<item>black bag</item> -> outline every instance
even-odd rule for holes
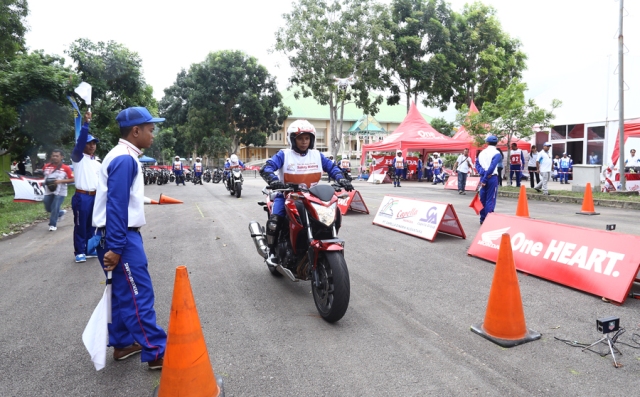
[[[58,185],[54,182],[58,179],[54,178],[46,178],[44,182],[44,184],[47,188],[52,193],[56,191]],[[56,172],[57,171],[61,168],[62,164],[61,162],[52,173]]]

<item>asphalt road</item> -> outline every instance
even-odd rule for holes
[[[478,218],[467,205],[472,198],[423,183],[404,183],[402,188],[355,182],[372,214],[347,214],[340,235],[347,241],[345,255],[351,278],[351,303],[343,320],[330,325],[318,317],[308,283],[294,283],[272,277],[256,252],[247,227],[249,220],[265,221],[266,215],[258,204],[263,181],[247,177],[241,200],[229,195],[222,185],[146,186],[146,195],[155,199],[162,193],[185,201],[183,205],[146,207],[147,225],[142,232],[155,289],[158,322],[167,329],[176,266],[187,266],[214,372],[224,378],[226,396],[506,396],[574,396],[635,395],[640,385],[640,351],[621,344],[623,368],[613,368],[611,359],[565,345],[553,337],[589,342],[599,339],[594,319],[610,315],[619,316],[627,331],[619,340],[629,343],[638,330],[640,301],[631,299],[621,306],[604,303],[599,298],[524,274],[518,274],[528,327],[544,334],[540,340],[510,349],[502,348],[469,331],[470,325],[482,322],[495,265],[465,254],[479,228]],[[148,371],[138,357],[115,363],[109,353],[106,369],[96,373],[81,340],[82,332],[104,289],[104,277],[96,258],[82,264],[74,263],[72,243],[72,219],[66,218],[53,233],[42,222],[18,237],[0,242],[0,396],[110,396],[151,395],[161,373]],[[467,240],[441,235],[429,242],[372,225],[373,215],[386,193],[453,203],[467,235]],[[640,235],[638,212],[600,207],[600,217],[576,216],[577,205],[530,201],[531,217],[598,229],[615,222],[618,232]],[[499,198],[497,212],[515,214],[516,199]]]

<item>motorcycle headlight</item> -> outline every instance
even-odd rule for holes
[[[327,207],[311,202],[312,205],[318,216],[318,220],[325,225],[329,226],[335,221],[336,213],[336,203],[333,204]]]

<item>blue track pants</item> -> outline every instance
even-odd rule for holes
[[[135,341],[142,346],[141,361],[147,362],[156,360],[164,356],[167,336],[165,331],[157,325],[154,304],[154,293],[142,240],[140,233],[133,231],[127,231],[127,244],[124,249],[119,263],[112,273],[112,323],[108,325],[109,337],[109,345],[119,349],[129,346]],[[98,258],[102,266],[106,250],[102,245],[98,247]]]

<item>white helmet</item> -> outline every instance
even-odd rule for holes
[[[306,120],[302,119],[295,121],[288,126],[287,130],[287,134],[290,146],[296,152],[300,153],[296,146],[295,141],[296,137],[305,133],[310,134],[310,143],[308,149],[314,149],[315,145],[315,135],[316,131],[314,126]]]
[[[236,154],[232,154],[229,160],[232,165],[237,165],[239,162],[238,158]]]
[[[435,156],[439,157],[441,155],[437,152],[435,152],[434,154],[433,152],[433,156]]]

